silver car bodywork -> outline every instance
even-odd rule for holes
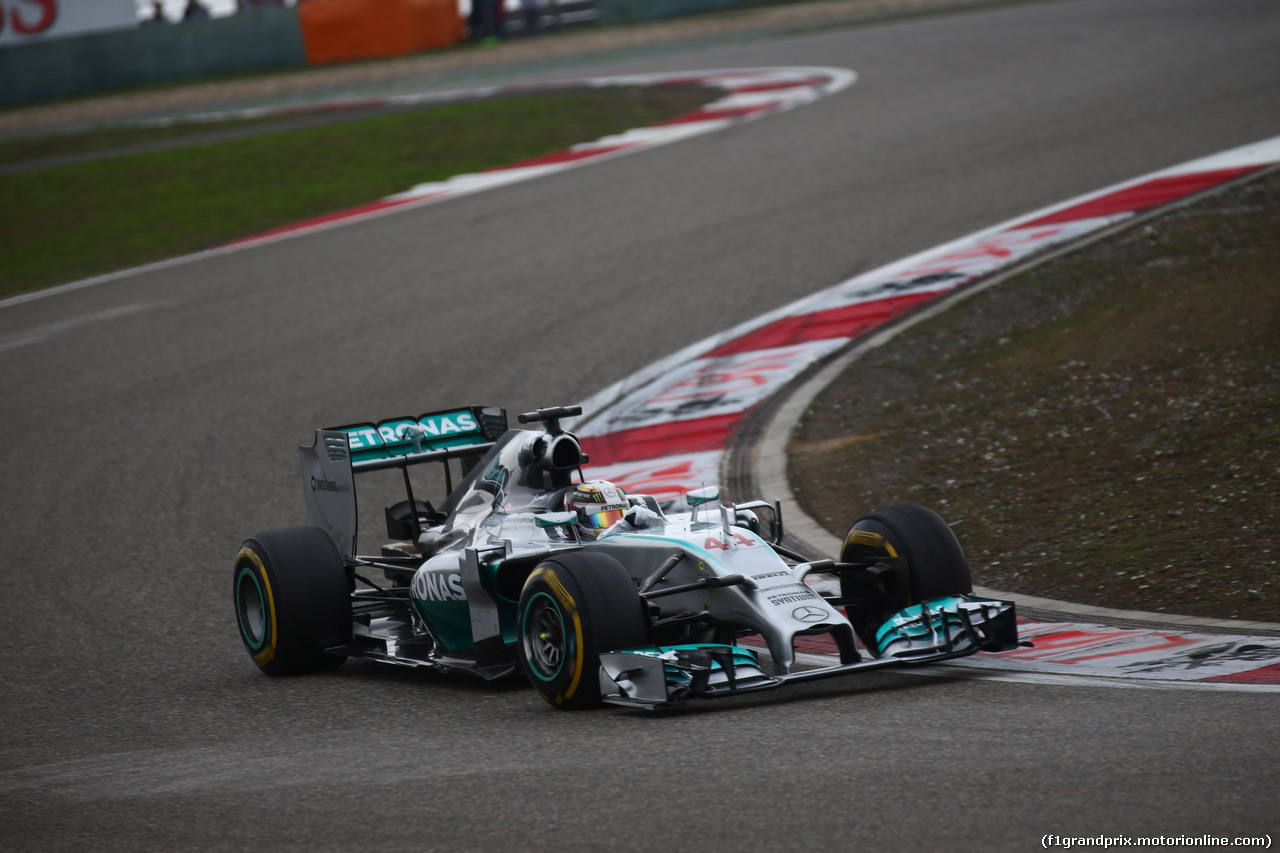
[[[604,702],[648,708],[677,704],[690,698],[729,695],[885,666],[941,661],[984,650],[997,651],[1017,646],[1013,604],[958,595],[917,603],[887,618],[873,641],[860,641],[839,597],[820,594],[804,580],[813,572],[852,577],[859,572],[905,571],[904,565],[858,565],[806,560],[783,546],[780,506],[762,501],[725,505],[715,489],[702,490],[665,509],[649,496],[629,496],[637,511],[595,540],[582,540],[571,513],[563,513],[563,494],[588,462],[575,437],[558,426],[567,409],[543,410],[520,420],[542,419],[543,430],[505,430],[505,411],[475,408],[317,431],[313,446],[299,449],[309,524],[328,533],[354,577],[352,641],[335,652],[402,665],[464,670],[488,679],[513,673],[519,665],[516,607],[523,582],[541,562],[576,550],[603,553],[625,568],[650,616],[653,643],[599,654],[599,678]],[[389,538],[377,556],[358,556],[356,473],[388,469],[402,470],[408,501],[387,509]],[[415,499],[409,470],[424,463],[444,464],[449,494],[441,511]],[[798,669],[794,649],[797,636],[829,634],[840,654],[839,665]],[[771,662],[739,641],[758,636]],[[461,478],[455,487],[450,464],[461,464]]]

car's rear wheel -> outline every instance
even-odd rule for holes
[[[288,675],[325,670],[341,664],[347,656],[325,650],[350,642],[352,621],[350,581],[343,561],[329,536],[318,528],[299,527],[267,531],[244,541],[236,560],[233,578],[233,599],[242,640],[253,661],[268,675]]]
[[[537,691],[551,706],[569,711],[600,706],[599,654],[649,643],[649,617],[632,581],[622,565],[607,555],[579,551],[558,555],[539,564],[526,580],[520,597],[518,617],[519,654],[524,671]]]
[[[972,593],[972,583],[966,558],[955,534],[938,514],[924,506],[904,505],[875,511],[853,523],[846,535],[840,555],[840,562],[854,562],[868,558],[904,558],[907,565],[907,584],[889,595],[877,606],[849,613],[860,641],[874,654],[879,654],[874,642],[874,633],[883,621],[905,607],[930,598]],[[845,592],[846,598],[854,594],[851,588]]]

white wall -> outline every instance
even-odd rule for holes
[[[20,44],[99,30],[133,27],[136,23],[135,0],[0,0],[0,45]]]
[[[214,17],[235,14],[237,6],[236,0],[200,0]],[[161,4],[167,18],[171,21],[180,21],[187,4],[186,0],[162,0]],[[153,0],[133,0],[137,8],[137,20],[145,20],[151,18],[153,13]],[[295,5],[296,0],[285,0],[285,5]]]

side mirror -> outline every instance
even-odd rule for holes
[[[573,511],[566,511],[562,512],[544,513],[535,516],[536,525],[541,528],[547,528],[571,525],[577,522],[577,514]]]
[[[560,527],[568,527],[572,532],[574,541],[580,545],[581,541],[580,531],[577,525],[578,515],[573,511],[565,511],[539,514],[535,516],[535,522],[538,527],[544,529]]]
[[[770,503],[760,500],[735,505],[738,525],[750,529],[771,544],[780,545],[783,538],[783,527],[780,506],[778,502]]]
[[[691,507],[697,507],[707,503],[719,500],[720,495],[718,486],[710,486],[688,492],[685,496],[686,500]]]

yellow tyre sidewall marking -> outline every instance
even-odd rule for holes
[[[260,667],[264,666],[273,660],[276,651],[277,637],[277,623],[272,589],[264,566],[258,554],[252,549],[245,547],[238,556],[238,560],[248,559],[255,566],[258,575],[266,592],[266,602],[268,614],[267,627],[269,641],[263,649],[253,656],[254,662]]]
[[[892,545],[883,535],[870,531],[854,529],[850,530],[841,548],[841,556],[850,544],[876,548],[882,550],[894,559],[899,556],[896,550]],[[907,600],[908,606],[915,603],[909,590]]]
[[[855,529],[850,531],[843,544],[842,550],[852,544],[867,546],[883,550],[891,557],[895,558],[899,556],[890,542],[886,540],[884,536],[873,532]]]
[[[553,699],[555,704],[559,704],[573,697],[576,693],[582,676],[584,664],[584,642],[582,625],[575,601],[553,570],[548,568],[539,568],[530,577],[527,583],[539,578],[544,579],[552,593],[572,618],[575,641],[575,658],[571,682],[565,691]]]

